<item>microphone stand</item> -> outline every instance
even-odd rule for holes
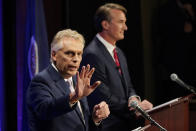
[[[150,117],[149,118],[149,119],[151,123],[152,124],[158,127],[159,129],[160,127],[160,131],[168,131],[164,128],[154,120]]]
[[[196,89],[192,86],[188,85],[187,88],[189,91],[195,94],[196,94]]]
[[[158,127],[159,129],[160,127],[160,131],[168,131],[164,128],[153,119],[151,118],[149,114],[144,112],[140,112],[144,118],[150,121],[151,125],[154,125]],[[144,113],[145,113],[145,114],[144,115]]]
[[[140,113],[141,113],[142,116],[146,119],[150,121],[150,123],[158,127],[159,129],[160,127],[160,131],[168,131],[160,125],[154,120],[152,119],[148,113],[144,111],[139,107],[137,102],[135,101],[134,101],[129,105],[138,111]]]

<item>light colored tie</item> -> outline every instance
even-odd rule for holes
[[[67,79],[67,81],[69,84],[70,91],[73,93],[74,91],[75,93],[75,89],[73,87],[73,83],[71,79]]]
[[[75,90],[73,86],[73,83],[71,79],[66,80],[68,81],[70,90],[71,92],[75,92]],[[79,100],[77,103],[77,105],[79,108],[80,112],[82,116],[82,118],[85,124],[85,122],[84,117],[82,109],[80,102]]]

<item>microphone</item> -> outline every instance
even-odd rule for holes
[[[135,101],[133,101],[130,105],[131,107],[135,109],[142,114],[143,117],[148,120],[151,120],[150,116],[149,115],[149,114],[139,107],[138,103]]]
[[[187,89],[193,93],[195,94],[196,93],[194,87],[191,86],[182,81],[177,75],[178,74],[172,73],[170,76],[171,80],[177,83],[181,86],[185,88],[186,89]]]
[[[130,105],[131,107],[135,109],[142,114],[143,117],[151,122],[151,124],[153,124],[158,127],[159,127],[161,131],[168,131],[166,129],[159,125],[156,121],[151,118],[149,114],[142,109],[138,104],[137,101],[132,101]]]

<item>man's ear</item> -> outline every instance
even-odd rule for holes
[[[51,56],[52,60],[55,61],[56,61],[56,52],[54,51],[52,51]]]
[[[108,30],[109,29],[109,25],[108,21],[104,20],[101,22],[102,27],[104,30]]]

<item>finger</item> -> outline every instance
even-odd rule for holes
[[[80,78],[83,79],[84,77],[85,70],[85,66],[82,66],[82,69],[80,73]]]
[[[78,85],[80,78],[78,70],[76,73],[77,80],[75,88],[75,91],[78,91]]]
[[[149,108],[152,108],[153,106],[153,104],[146,100],[144,100],[144,104],[145,102],[147,106],[148,105]]]
[[[152,104],[148,103],[142,103],[139,105],[143,110],[147,110],[152,108]]]
[[[94,114],[97,116],[99,116],[103,114],[101,109],[100,109],[98,105],[95,107],[94,108]]]
[[[136,110],[132,107],[130,107],[129,110],[131,111]]]
[[[109,110],[105,110],[107,109],[103,110],[98,110],[96,113],[96,114],[99,118],[104,119],[107,117],[108,117],[109,113],[110,114]]]
[[[91,65],[87,64],[85,72],[84,77],[88,77],[89,72],[90,68],[90,66]]]
[[[137,117],[141,116],[141,113],[137,112],[135,113]]]
[[[88,72],[90,70],[90,66],[91,65],[87,64],[87,68]]]
[[[99,105],[99,110],[97,110],[101,113],[104,113],[105,115],[109,113],[109,109],[108,104],[107,105],[105,101],[103,101],[97,105]]]
[[[78,70],[76,73],[77,79],[77,84],[80,78]]]
[[[98,104],[101,108],[102,107],[106,105],[106,103],[107,102],[103,101]]]
[[[95,113],[100,107],[98,106],[100,105],[95,105],[94,108]]]
[[[102,110],[109,109],[107,104],[103,102],[100,103],[94,106],[94,111],[100,112]]]
[[[95,70],[95,68],[92,68],[89,72],[87,77],[90,78],[91,78]]]
[[[101,83],[101,81],[96,81],[91,87],[92,89],[96,89]]]
[[[101,110],[97,110],[96,112],[96,116],[99,116],[100,119],[102,117],[106,114]]]

